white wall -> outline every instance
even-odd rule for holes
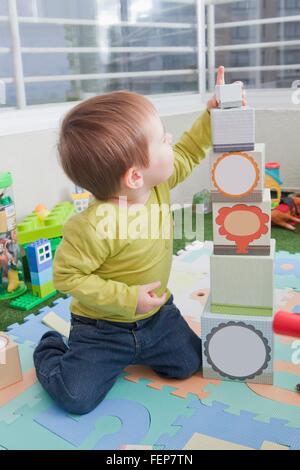
[[[38,203],[45,203],[50,209],[59,201],[68,200],[73,186],[64,175],[58,163],[56,152],[57,133],[55,129],[22,133],[0,136],[0,171],[12,171],[14,180],[14,190],[18,220],[29,214]],[[285,187],[300,188],[300,109],[294,110],[256,110],[257,136],[257,142],[266,142],[267,161],[277,161],[281,163],[281,175]],[[173,203],[191,203],[193,194],[209,185],[208,176],[208,161],[206,160],[195,170],[190,178],[175,189],[172,194]],[[189,127],[198,114],[194,112],[180,115],[164,116],[163,120],[167,128],[174,136],[174,140],[178,139],[183,131]]]

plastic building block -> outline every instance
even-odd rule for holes
[[[211,292],[212,312],[220,312],[219,308],[221,308],[223,313],[227,313],[232,314],[236,311],[247,315],[251,314],[251,309],[254,316],[265,315],[272,315],[274,306],[274,268],[275,248],[276,242],[272,238],[271,243],[271,254],[268,256],[252,256],[242,257],[238,255],[234,256],[220,255],[212,255],[210,260],[211,264]]]
[[[13,340],[3,333],[0,333],[0,389],[7,387],[16,383],[22,380],[22,374],[18,346]]]
[[[49,269],[52,265],[52,254],[50,241],[47,239],[41,239],[26,246],[26,253],[28,261],[29,268],[31,272],[39,273],[40,272]]]
[[[20,222],[17,226],[18,241],[22,244],[30,243],[43,238],[55,238],[62,237],[63,225],[74,212],[74,207],[72,203],[68,202],[62,202],[64,203],[57,204],[47,217],[44,222],[40,221],[37,214],[33,213]]]
[[[264,256],[269,255],[270,251],[271,221],[271,201],[269,189],[264,189],[263,202],[250,204],[245,203],[239,204],[233,202],[213,203],[213,227],[214,249],[214,254],[243,255],[259,255]]]
[[[45,270],[37,272],[32,272],[30,273],[31,277],[31,281],[32,285],[41,286],[53,280],[53,270],[52,265],[51,267]]]
[[[9,307],[19,310],[24,311],[29,311],[41,304],[43,303],[58,293],[55,289],[54,291],[42,298],[28,294],[21,296],[14,300],[9,303]]]
[[[243,89],[241,83],[231,83],[233,84],[216,85],[215,92],[218,103],[219,101],[219,105],[222,109],[242,107],[243,102]]]
[[[222,202],[262,202],[264,186],[264,174],[265,144],[256,144],[254,152],[227,152],[222,154],[210,152],[211,184],[211,198],[213,203]]]
[[[273,318],[249,317],[211,314],[209,302],[207,308],[201,318],[202,343],[203,359],[203,376],[207,378],[214,378],[271,384],[273,383],[273,358],[274,350],[272,324]]]
[[[215,109],[211,110],[212,139],[214,152],[218,153],[223,152],[248,151],[253,151],[255,147],[255,115],[254,110],[246,107],[241,108],[225,109]]]
[[[57,292],[54,287],[53,282],[52,280],[42,285],[32,285],[32,290],[33,296],[38,296],[36,297],[44,298],[52,294],[53,293],[57,293]]]

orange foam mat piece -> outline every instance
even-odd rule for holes
[[[127,381],[138,383],[141,378],[151,381],[147,386],[157,390],[161,390],[165,386],[176,388],[171,394],[185,399],[189,393],[196,394],[200,399],[205,398],[210,394],[203,389],[209,384],[218,385],[220,384],[220,380],[216,379],[204,379],[200,373],[196,374],[189,378],[184,380],[162,378],[151,369],[144,366],[130,366],[125,370],[129,375],[124,377]]]
[[[23,373],[23,380],[3,389],[0,390],[0,407],[6,404],[24,392],[37,382],[36,372],[34,368],[32,368]]]
[[[260,384],[247,383],[247,386],[255,393],[264,398],[283,403],[284,404],[300,407],[300,395],[299,393],[277,387],[268,385]]]
[[[275,370],[279,372],[284,372],[299,376],[299,382],[300,380],[300,364],[298,365],[294,364],[284,361],[275,361],[274,367],[275,365]]]

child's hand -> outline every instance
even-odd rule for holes
[[[272,225],[275,225],[280,226],[289,230],[293,231],[297,230],[295,226],[291,224],[292,222],[298,224],[300,224],[300,219],[292,215],[288,212],[281,212],[281,211],[277,209],[273,209],[271,215],[272,221]]]
[[[139,286],[139,290],[138,301],[136,311],[137,314],[145,314],[157,307],[161,307],[165,303],[166,299],[166,292],[160,298],[153,292],[156,288],[160,287],[161,283],[159,281],[145,285]]]
[[[221,85],[225,84],[225,68],[224,66],[220,66],[218,70],[217,78],[216,83],[217,85]],[[219,104],[217,100],[215,95],[213,95],[213,96],[209,102],[207,104],[207,110],[209,111],[214,108],[217,108]],[[247,104],[245,90],[243,90],[243,106],[246,106]],[[234,82],[237,83],[243,83],[241,82]]]

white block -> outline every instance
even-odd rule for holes
[[[234,83],[232,84],[216,85],[215,91],[216,97],[220,107],[224,109],[228,108],[241,107],[243,98],[243,88],[241,83]]]
[[[201,317],[201,327],[203,362],[203,376],[207,378],[215,378],[245,382],[273,384],[273,369],[274,337],[272,329],[272,317],[263,318],[259,317],[220,315],[211,314],[208,302],[208,308]]]
[[[211,309],[214,311],[222,311],[233,312],[252,315],[257,311],[257,316],[262,315],[273,315],[275,293],[274,287],[275,253],[276,242],[273,238],[271,241],[271,254],[268,256],[250,256],[244,257],[238,256],[216,255],[211,255],[210,277],[211,275]]]
[[[253,152],[232,152],[218,153],[210,152],[210,168],[211,190],[212,202],[261,202],[263,196],[265,173],[265,144],[256,144]]]
[[[242,108],[224,109],[215,109],[211,110],[212,139],[214,151],[218,153],[222,152],[239,151],[253,151],[255,146],[255,114],[253,109],[246,107],[240,107]]]
[[[259,254],[264,255],[268,255],[270,251],[271,221],[271,204],[270,189],[265,189],[263,193],[263,202],[250,203],[226,202],[213,204],[213,228],[214,254],[220,254],[255,255]]]
[[[58,332],[63,336],[67,337],[68,339],[70,332],[70,322],[67,322],[56,314],[55,312],[49,312],[42,320],[43,323],[50,328]]]

